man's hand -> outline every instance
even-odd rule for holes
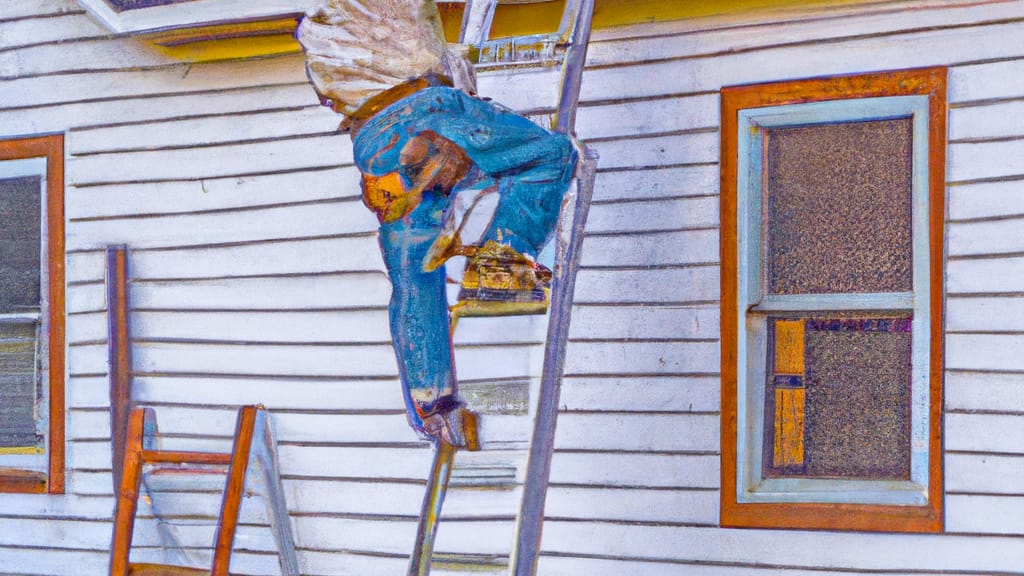
[[[362,177],[363,201],[365,205],[377,214],[378,220],[383,223],[393,222],[411,213],[421,201],[422,197],[421,192],[415,189],[406,189],[401,176],[397,171],[380,176],[376,176],[364,174]]]
[[[409,140],[400,152],[399,162],[404,167],[412,180],[412,188],[419,192],[432,191],[448,194],[460,180],[465,177],[471,166],[472,162],[460,146],[432,131],[424,131]]]

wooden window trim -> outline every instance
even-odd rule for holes
[[[822,78],[723,88],[721,95],[722,122],[721,127],[721,318],[722,330],[721,525],[733,527],[849,530],[889,532],[941,532],[943,528],[942,440],[943,294],[947,72],[945,67],[930,68]],[[737,475],[738,342],[738,287],[737,220],[738,112],[745,109],[841,99],[913,95],[927,95],[929,112],[928,157],[930,317],[929,351],[929,440],[928,503],[922,506],[804,503],[737,503]]]
[[[48,281],[48,359],[49,427],[47,451],[48,470],[46,474],[33,471],[0,468],[0,493],[36,493],[63,494],[65,490],[65,268],[64,219],[64,146],[62,133],[0,141],[0,161],[43,157],[47,158],[47,259]]]

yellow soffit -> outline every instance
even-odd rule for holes
[[[247,58],[301,51],[293,36],[300,17],[299,16],[172,29],[141,35],[143,39],[168,56],[183,61],[197,62]],[[592,25],[597,29],[640,24],[732,15],[760,11],[791,8],[811,8],[863,4],[864,0],[597,0]],[[509,0],[498,5],[490,37],[497,38],[550,32],[557,29],[565,0]],[[449,41],[457,41],[464,3],[439,0],[438,4]]]

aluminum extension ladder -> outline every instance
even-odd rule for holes
[[[532,576],[536,571],[554,441],[555,430],[576,276],[579,264],[583,232],[593,191],[597,160],[596,151],[581,145],[582,152],[574,181],[566,195],[555,236],[555,262],[552,279],[548,327],[540,389],[516,534],[511,573],[517,576]],[[498,0],[466,0],[460,42],[478,48],[479,65],[560,65],[562,70],[558,103],[551,127],[553,131],[575,138],[575,120],[595,0],[567,0],[559,28],[555,33],[495,40],[488,39]],[[408,572],[409,576],[425,576],[429,574],[435,538],[456,449],[442,442],[437,442],[420,516],[415,544]]]

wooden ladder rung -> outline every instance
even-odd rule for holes
[[[217,465],[229,466],[232,461],[232,454],[225,453],[192,452],[182,451],[142,450],[141,455],[142,463],[153,464],[159,463],[178,464]]]
[[[211,571],[204,569],[166,565],[162,565],[143,563],[133,563],[129,565],[129,576],[209,576]]]

